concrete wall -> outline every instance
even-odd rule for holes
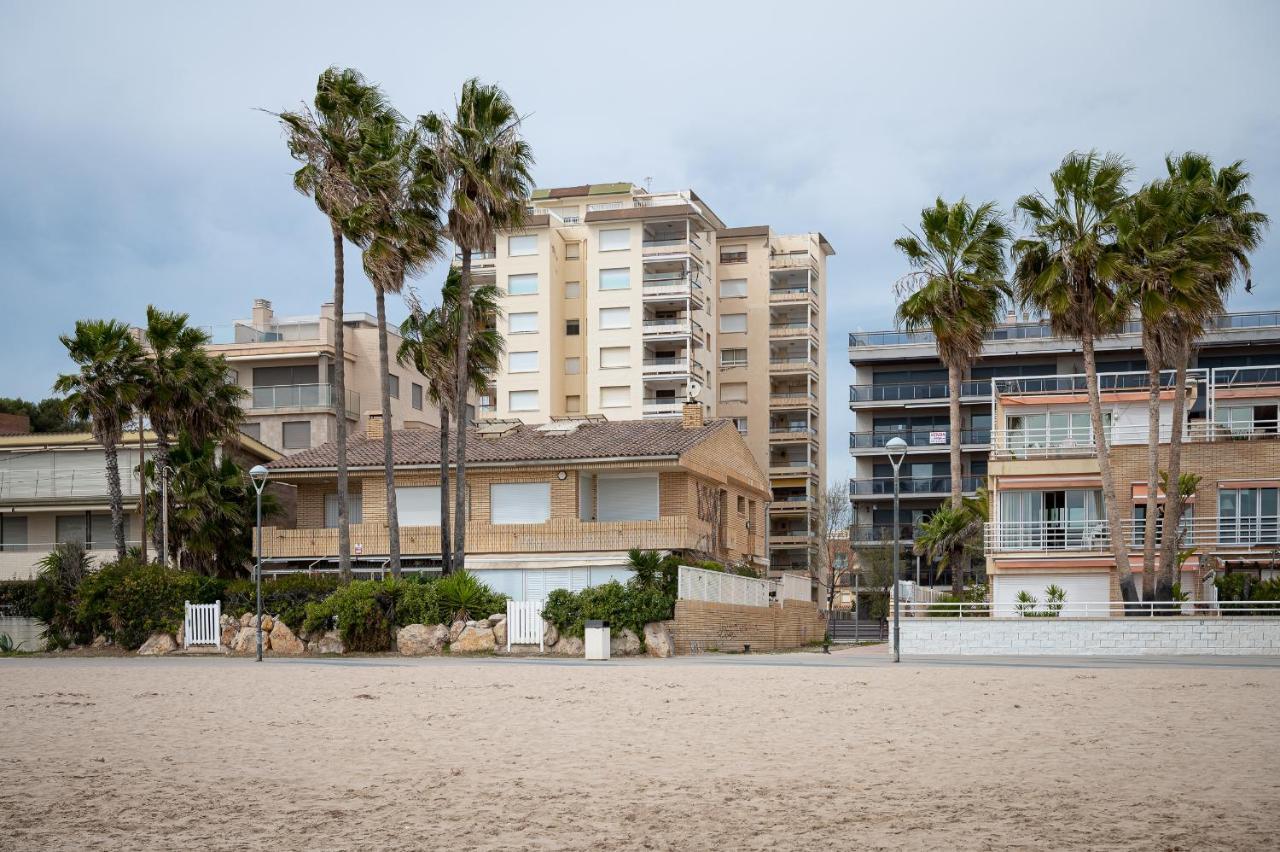
[[[800,647],[809,643],[822,640],[826,631],[826,621],[813,602],[788,601],[783,607],[755,607],[687,600],[678,600],[675,607],[674,634],[677,654],[689,654],[693,643],[701,650],[742,651],[744,644],[750,644],[753,651],[766,651]]]
[[[901,621],[902,654],[909,655],[1131,656],[1142,655],[1280,655],[1280,618],[1250,617],[1200,618],[1177,617],[1151,618],[1069,619],[908,618]]]

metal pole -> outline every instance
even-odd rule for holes
[[[256,500],[257,552],[255,575],[256,595],[257,653],[257,661],[261,663],[263,656],[262,611],[261,577],[262,543],[262,511],[261,488],[257,488]]]
[[[148,561],[147,534],[147,521],[146,514],[147,510],[146,491],[145,464],[144,419],[139,411],[138,422],[139,470],[140,500],[140,546],[141,562],[145,565]]]
[[[895,533],[892,566],[893,598],[893,646],[895,663],[900,662],[900,634],[899,630],[900,608],[899,568],[899,552],[901,544],[899,518],[900,480],[900,464],[894,464],[894,497],[893,506],[894,528]]]
[[[853,603],[854,625],[854,634],[855,644],[860,643],[859,622],[859,613],[858,613],[860,598],[860,575],[861,565],[859,571],[854,574],[854,590]]]
[[[161,565],[168,567],[169,547],[168,502],[168,476],[169,470],[167,465],[162,465],[160,469],[161,479],[162,505],[161,510],[162,542]]]

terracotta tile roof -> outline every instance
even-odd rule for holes
[[[482,436],[473,429],[469,432],[467,453],[468,463],[568,461],[609,458],[679,456],[723,428],[734,428],[729,420],[713,420],[699,428],[684,428],[678,418],[603,422],[583,422],[571,435],[539,431],[536,425],[519,425],[510,433],[500,436]],[[439,465],[439,430],[433,426],[420,429],[396,430],[393,444],[394,460],[397,465]],[[268,466],[274,470],[332,468],[336,466],[336,443],[330,443],[278,459]],[[383,445],[381,440],[370,440],[362,434],[349,438],[347,460],[350,467],[377,467],[383,464]]]

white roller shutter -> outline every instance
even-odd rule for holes
[[[550,483],[511,483],[493,484],[490,489],[491,507],[491,523],[496,524],[538,524],[547,522],[550,515]]]
[[[658,478],[657,474],[623,476],[622,475],[598,475],[596,499],[596,513],[598,521],[633,521],[658,520],[659,498]]]
[[[416,486],[414,487],[396,487],[397,512],[400,524],[404,526],[440,526],[440,488],[436,486]]]
[[[527,569],[525,573],[525,600],[545,600],[550,592],[555,589],[570,589],[572,577],[570,569]]]
[[[1087,614],[1084,608],[1073,604],[1097,604],[1110,600],[1110,585],[1108,573],[1077,574],[1038,572],[1033,574],[1000,574],[992,576],[992,596],[998,617],[1011,617],[1017,615],[1016,607],[1018,594],[1024,590],[1035,597],[1038,603],[1036,609],[1043,610],[1046,597],[1045,590],[1050,584],[1056,584],[1066,592],[1065,604],[1060,614],[1067,616],[1082,616]],[[1093,614],[1102,614],[1097,606],[1091,608]]]

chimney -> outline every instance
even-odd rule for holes
[[[381,411],[371,411],[365,413],[366,421],[366,437],[370,440],[382,440],[384,433],[382,415]]]
[[[682,428],[689,429],[694,429],[701,428],[705,425],[703,408],[701,403],[695,400],[688,400],[683,404],[682,413]]]
[[[268,328],[271,324],[273,319],[272,303],[268,300],[259,298],[254,300],[252,315],[252,325],[260,330]]]

